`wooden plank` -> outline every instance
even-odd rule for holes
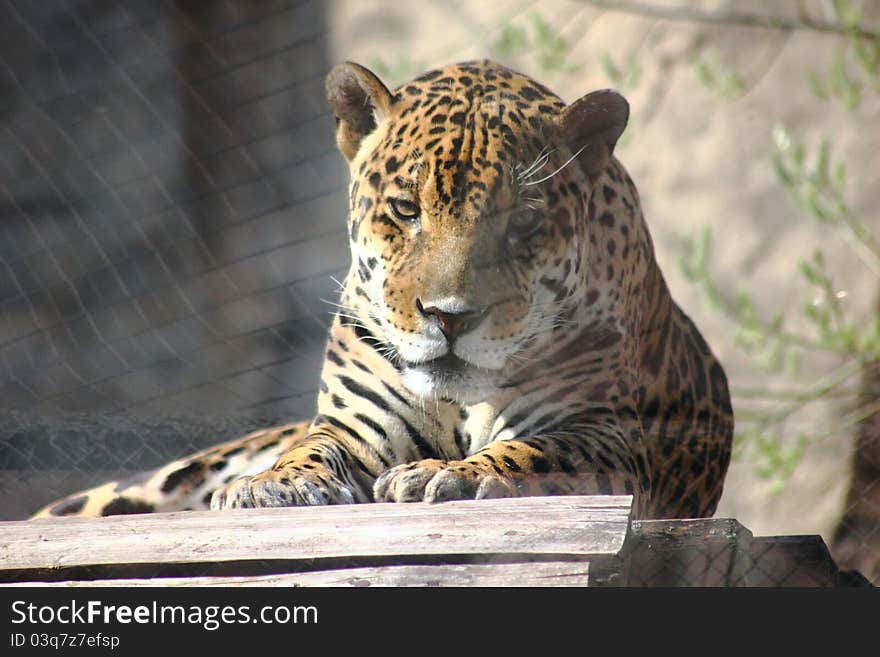
[[[751,585],[752,566],[750,548],[753,539],[751,532],[734,519],[714,519],[636,521],[633,525],[625,553],[628,564],[628,585],[656,587],[722,587]]]
[[[631,496],[573,496],[569,497],[537,497],[451,502],[440,504],[374,504],[116,516],[98,519],[64,518],[0,523],[0,570],[47,569],[116,564],[193,563],[275,559],[287,560],[366,556],[469,554],[518,554],[600,556],[616,555],[623,545],[629,526]]]
[[[457,587],[461,586],[476,587],[514,586],[535,587],[587,587],[589,582],[589,562],[537,562],[510,564],[425,565],[342,569],[336,570],[247,577],[182,577],[52,582],[32,582],[0,585],[0,587],[189,587],[312,587]]]

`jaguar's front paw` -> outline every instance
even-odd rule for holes
[[[212,510],[243,508],[303,506],[356,503],[356,493],[330,473],[319,476],[311,473],[306,475],[270,470],[255,475],[242,477],[213,492],[210,506]]]
[[[467,461],[455,461],[447,462],[431,459],[397,466],[385,471],[374,483],[374,497],[377,502],[408,502],[415,501],[438,502],[454,500],[491,498],[517,496],[517,490],[509,480],[502,478],[495,473]]]

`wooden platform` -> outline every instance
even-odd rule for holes
[[[466,501],[441,504],[380,504],[119,516],[100,519],[59,519],[0,523],[0,581],[6,585],[127,586],[670,586],[838,586],[843,580],[820,537],[755,538],[734,520],[656,521],[631,522],[629,496],[585,496]]]

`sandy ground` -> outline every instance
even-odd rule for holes
[[[741,27],[708,27],[600,11],[583,2],[421,2],[416,12],[411,5],[373,0],[335,0],[329,4],[331,53],[337,61],[355,60],[400,80],[431,66],[487,55],[537,77],[569,101],[595,88],[613,86],[599,62],[604,53],[618,64],[637,60],[641,73],[637,82],[622,87],[631,104],[631,124],[617,153],[638,185],[661,265],[675,298],[700,327],[725,366],[735,393],[734,408],[743,417],[754,404],[743,396],[750,390],[802,385],[823,377],[833,363],[804,356],[800,373],[793,378],[765,373],[735,343],[731,323],[707,304],[699,289],[684,277],[678,265],[687,239],[708,225],[715,245],[710,267],[725,292],[749,291],[766,317],[782,309],[795,326],[810,292],[798,272],[798,262],[823,246],[838,289],[847,293],[843,301],[856,317],[867,312],[876,290],[874,281],[836,233],[813,223],[797,210],[776,179],[771,164],[773,126],[784,126],[814,153],[823,135],[832,138],[832,158],[847,162],[847,197],[856,215],[875,222],[880,168],[880,97],[868,93],[855,113],[836,101],[822,102],[813,95],[807,82],[810,72],[826,70],[839,40],[832,36]],[[733,461],[718,516],[736,517],[756,534],[820,533],[828,539],[840,513],[848,483],[853,438],[846,432],[810,446],[781,493],[759,474],[748,449]],[[527,27],[536,12],[568,43],[562,69],[542,70],[535,51],[502,57],[494,47],[505,24]],[[745,83],[742,90],[727,98],[699,81],[698,61],[719,70],[735,71]],[[813,427],[828,421],[839,407],[813,408],[796,419]],[[768,12],[765,2],[738,2],[738,11]],[[720,3],[697,3],[707,10]]]

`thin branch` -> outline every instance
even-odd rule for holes
[[[723,11],[711,12],[688,7],[662,7],[654,5],[624,0],[580,0],[597,8],[668,20],[693,22],[716,25],[733,25],[773,29],[784,31],[804,30],[858,37],[862,39],[880,41],[880,32],[857,25],[848,25],[820,20],[802,13],[797,17],[774,16],[735,11]]]
[[[866,239],[859,229],[859,225],[856,221],[847,211],[841,212],[840,219],[844,226],[844,238],[856,254],[862,261],[875,275],[880,276],[880,249],[874,241],[870,238]]]
[[[811,394],[809,390],[791,389],[774,389],[758,387],[733,387],[733,396],[743,401],[757,402],[801,401],[805,395]],[[825,398],[843,399],[856,398],[860,392],[856,387],[837,390],[831,390],[822,395]]]
[[[757,422],[762,430],[785,421],[803,407],[816,400],[824,397],[833,390],[861,372],[863,362],[859,361],[855,363],[846,363],[839,367],[821,382],[816,388],[805,393],[777,413],[766,415]]]
[[[857,425],[880,412],[880,400],[864,405],[845,415],[840,419],[830,424],[821,431],[814,432],[806,435],[806,439],[809,444],[814,444],[831,437],[841,436],[842,432]]]

